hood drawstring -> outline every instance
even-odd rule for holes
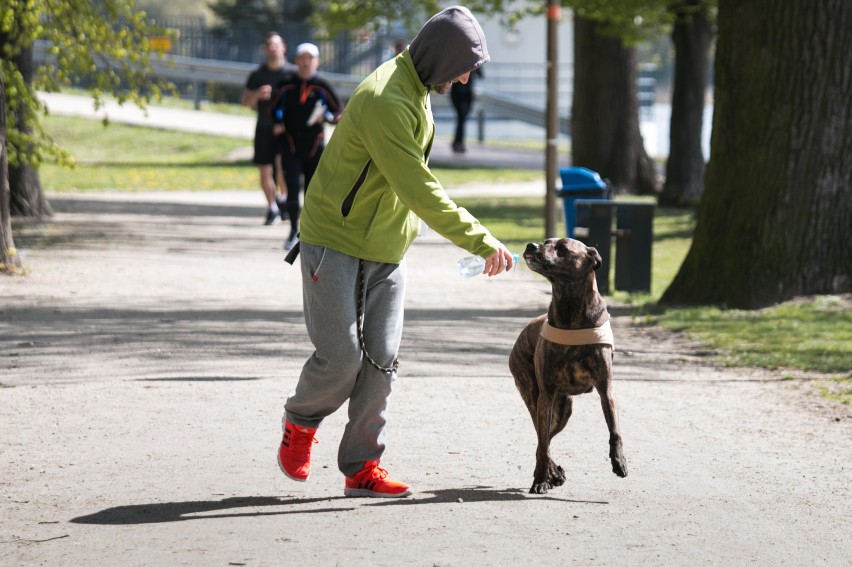
[[[285,262],[289,263],[292,266],[300,251],[300,246],[301,242],[297,241],[293,248],[289,252],[285,258]],[[325,254],[327,250],[324,246],[323,249],[322,254],[316,268],[311,276],[311,280],[315,282],[319,280],[318,275],[321,266],[324,260]]]

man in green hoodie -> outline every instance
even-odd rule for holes
[[[372,72],[353,93],[319,163],[303,205],[300,245],[305,319],[308,334],[316,350],[304,366],[294,392],[287,398],[283,422],[284,436],[277,455],[280,468],[290,478],[304,482],[310,474],[310,454],[320,422],[349,400],[349,418],[338,451],[338,467],[345,477],[345,496],[404,497],[411,493],[408,486],[391,478],[378,464],[384,450],[387,404],[397,367],[397,355],[402,333],[406,272],[405,253],[420,230],[421,218],[434,230],[462,248],[485,259],[484,273],[492,277],[513,267],[512,254],[466,210],[455,205],[427,165],[435,130],[430,104],[430,91],[446,94],[454,82],[466,83],[471,73],[490,60],[482,28],[467,8],[455,5],[436,14],[423,27],[407,49]]]

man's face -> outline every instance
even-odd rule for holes
[[[269,38],[264,45],[264,51],[267,57],[276,56],[283,56],[285,52],[285,48],[283,40],[280,36],[275,35]]]
[[[319,59],[308,53],[303,53],[296,57],[296,64],[298,68],[298,73],[301,78],[309,78],[315,74],[319,65]]]
[[[457,83],[467,84],[470,76],[470,72],[466,72],[468,73],[463,74],[449,82],[440,85],[436,85],[433,87],[435,92],[442,95],[446,94],[450,90],[452,83]]]

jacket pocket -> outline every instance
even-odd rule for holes
[[[364,241],[369,241],[374,229],[380,214],[383,210],[382,205],[388,195],[386,192],[383,192],[376,203],[365,231],[364,236]]]
[[[355,183],[343,201],[341,207],[341,214],[345,219],[351,211],[356,195],[359,190],[364,183],[366,179],[370,165],[372,160],[368,160]]]

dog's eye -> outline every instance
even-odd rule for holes
[[[560,242],[555,246],[555,249],[558,257],[564,257],[566,256],[568,252],[568,248],[567,247],[564,243]]]

